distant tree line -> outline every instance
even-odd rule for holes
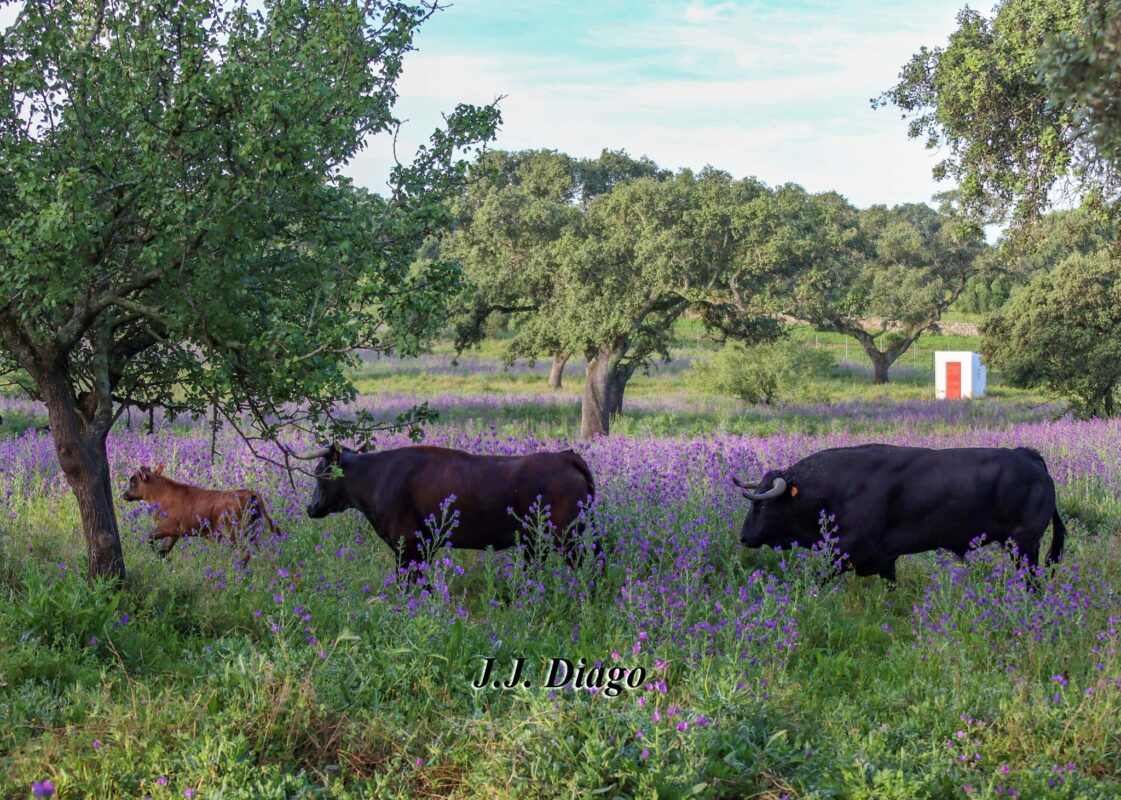
[[[737,179],[715,168],[674,173],[622,152],[605,150],[598,159],[578,159],[554,151],[490,152],[473,167],[468,189],[459,202],[455,229],[440,242],[439,255],[462,264],[464,284],[452,323],[460,349],[479,343],[497,314],[514,323],[506,358],[552,358],[551,383],[559,385],[564,364],[573,356],[587,359],[581,430],[583,436],[608,433],[612,417],[621,410],[627,382],[634,373],[667,356],[674,324],[687,311],[697,315],[714,338],[750,343],[772,341],[783,333],[783,319],[791,317],[856,338],[872,362],[874,382],[887,383],[889,367],[925,332],[931,329],[985,264],[983,232],[958,212],[952,195],[945,195],[939,208],[916,204],[858,210],[837,193],[811,194],[793,183],[772,188],[753,178]]]
[[[670,173],[647,160],[605,150],[598,159],[579,159],[549,150],[490,154],[474,166],[469,188],[459,202],[453,233],[441,240],[439,255],[460,262],[465,286],[454,305],[455,342],[462,348],[478,343],[497,314],[513,324],[506,358],[551,358],[550,384],[558,387],[568,358],[587,358],[581,431],[586,436],[608,432],[631,376],[667,354],[674,322],[688,311],[698,315],[712,336],[751,345],[781,337],[780,319],[795,319],[855,338],[872,363],[874,383],[887,382],[890,366],[952,307],[986,314],[981,349],[1013,384],[1042,387],[1069,400],[1077,416],[1115,414],[1121,375],[1121,248],[1115,235],[1121,203],[1121,92],[1116,77],[1121,71],[1121,0],[1005,0],[989,17],[966,8],[947,47],[921,50],[874,105],[896,105],[911,120],[911,132],[947,154],[934,173],[959,187],[938,197],[938,208],[923,204],[857,209],[836,193],[811,194],[795,185],[772,187],[711,169]],[[999,223],[1005,228],[999,247],[985,247],[981,225]],[[1048,213],[1054,200],[1076,207]]]

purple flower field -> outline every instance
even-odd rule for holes
[[[785,430],[878,431],[899,435],[912,432],[949,432],[957,430],[1003,430],[1025,422],[1045,422],[1060,416],[1060,405],[989,399],[983,401],[950,403],[933,399],[896,401],[872,400],[775,406],[749,406],[729,398],[701,398],[687,394],[660,393],[654,395],[627,397],[622,425],[641,428],[643,418],[654,415],[687,420],[707,420],[706,429],[721,431],[747,425],[771,435]],[[544,391],[471,394],[420,395],[398,391],[361,396],[352,408],[371,412],[376,418],[389,419],[424,401],[440,413],[440,421],[432,433],[454,429],[476,432],[491,429],[516,429],[536,421],[535,429],[549,432],[574,429],[579,419],[580,398],[572,394]],[[14,430],[46,424],[46,410],[37,402],[0,396],[0,417],[24,422]],[[145,426],[147,415],[137,414],[126,417],[133,429]],[[155,414],[156,428],[165,428],[172,424],[161,410]],[[192,421],[181,417],[175,421],[190,428]]]
[[[971,796],[1102,790],[1116,785],[1121,771],[1109,765],[1109,719],[1121,709],[1121,551],[1121,422],[1015,421],[1022,411],[995,404],[865,403],[775,411],[776,419],[820,412],[855,419],[880,414],[891,432],[687,437],[615,436],[590,442],[512,436],[455,422],[483,408],[492,419],[511,398],[446,398],[438,403],[457,404],[451,422],[432,426],[424,442],[481,453],[510,454],[575,447],[596,476],[597,502],[590,522],[605,545],[605,566],[570,570],[558,555],[529,566],[513,550],[491,555],[431,550],[416,585],[395,579],[389,550],[354,512],[314,522],[304,516],[312,479],[258,459],[228,430],[218,435],[213,462],[208,430],[181,422],[150,435],[121,427],[109,441],[114,484],[121,489],[136,467],[163,464],[171,477],[212,487],[252,487],[261,491],[283,535],[264,544],[243,570],[228,546],[184,539],[163,563],[142,544],[152,525],[143,504],[117,504],[127,560],[142,602],[114,606],[92,622],[46,598],[85,590],[79,576],[84,551],[73,500],[57,466],[51,438],[31,431],[0,443],[0,556],[7,547],[7,579],[23,605],[21,635],[103,665],[121,662],[154,687],[164,672],[197,663],[203,671],[164,698],[177,725],[189,724],[192,693],[217,685],[241,706],[199,724],[216,742],[244,727],[258,738],[244,751],[259,761],[267,741],[313,786],[324,763],[344,764],[339,785],[370,792],[376,774],[393,775],[385,796],[408,796],[440,786],[471,796],[495,792],[494,776],[523,762],[538,764],[540,792],[559,791],[583,757],[564,752],[555,725],[577,726],[586,745],[606,748],[583,789],[594,790],[611,774],[628,786],[666,790],[720,779],[734,796],[769,791],[766,775],[781,776],[792,796],[815,796],[811,787],[852,790],[853,729],[882,738],[862,745],[888,773],[903,762],[907,796],[920,796],[931,780],[972,787]],[[933,554],[903,560],[899,590],[853,576],[822,586],[832,555],[825,551],[743,552],[736,537],[746,509],[730,478],[753,478],[821,449],[871,441],[928,446],[1031,446],[1044,454],[1071,529],[1067,559],[1052,574],[1031,576],[997,548],[980,549],[961,564]],[[136,725],[113,711],[101,722],[79,721],[71,732],[13,736],[2,745],[15,755],[19,787],[0,780],[0,795],[50,781],[65,792],[131,792],[169,778],[179,793],[224,785],[178,753],[152,753],[140,774],[116,760],[116,777],[73,779],[50,768],[56,758],[78,770],[159,737],[159,722]],[[413,737],[380,755],[383,773],[341,750],[309,749],[265,724],[277,702],[269,678],[236,676],[263,658],[283,675],[300,675],[321,710],[290,725],[332,725],[360,751],[373,746],[375,705]],[[605,685],[487,695],[469,687],[483,655],[584,658],[589,669],[617,669],[618,685],[642,669],[641,690],[614,690]],[[111,680],[88,702],[127,702],[136,687]],[[361,401],[379,414],[389,414],[413,399],[397,395]],[[483,723],[539,730],[531,742],[477,727]],[[74,639],[43,619],[60,614],[83,620]],[[436,539],[456,522],[451,513],[431,524]],[[918,743],[924,755],[900,762],[909,748],[891,741]],[[406,446],[404,436],[382,435],[378,447]],[[172,618],[186,633],[167,634]],[[158,604],[174,596],[174,613]]]

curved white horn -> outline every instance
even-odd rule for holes
[[[331,447],[323,447],[300,453],[292,452],[290,453],[294,458],[304,460],[314,460],[328,455],[331,451]]]
[[[737,478],[733,475],[732,480],[733,484],[739,488],[745,490],[750,490],[755,488],[758,486],[758,482],[754,482],[746,483],[742,482]]]
[[[787,489],[787,483],[784,478],[779,477],[774,479],[772,487],[765,492],[758,494],[751,494],[747,497],[752,500],[762,500],[771,499],[779,496]]]

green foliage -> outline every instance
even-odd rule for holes
[[[970,278],[962,292],[952,306],[953,310],[973,314],[981,314],[990,313],[1000,308],[1010,297],[1015,285],[1010,277],[997,274],[979,274]]]
[[[970,279],[953,308],[960,311],[978,313],[994,313],[1008,301],[1017,287],[1027,283],[1038,274],[1052,270],[1072,254],[1091,255],[1112,246],[1115,240],[1115,223],[1094,203],[1088,202],[1075,209],[1053,211],[1006,231],[997,247],[986,252],[984,258],[986,263],[981,272]]]
[[[672,175],[649,162],[606,151],[596,160],[580,161],[549,151],[491,155],[480,164],[477,177],[460,204],[460,223],[442,245],[441,254],[461,261],[467,281],[458,305],[455,334],[459,347],[477,344],[494,313],[513,314],[514,332],[506,353],[508,360],[568,354],[587,358],[583,435],[607,433],[610,418],[621,410],[623,391],[631,376],[667,353],[674,324],[688,308],[698,309],[708,327],[738,339],[771,339],[779,330],[765,299],[777,286],[778,281],[809,261],[804,226],[786,214],[787,199],[806,195],[796,186],[771,191],[754,179],[740,180],[708,167],[697,175],[687,170]]]
[[[1001,273],[1020,283],[1026,283],[1040,273],[1050,271],[1072,254],[1090,255],[1111,246],[1116,238],[1116,226],[1095,204],[1088,202],[1077,208],[1051,212],[1007,232],[992,255]]]
[[[1082,191],[1112,206],[1119,188],[1117,162],[1110,162],[1117,142],[1116,84],[1118,4],[1099,0],[1003,0],[990,18],[968,7],[958,15],[958,27],[945,47],[923,48],[903,67],[898,84],[881,96],[873,105],[894,104],[910,117],[910,136],[925,138],[928,147],[948,154],[935,169],[935,177],[956,179],[966,207],[977,216],[1024,223],[1050,206],[1050,193],[1060,180],[1071,177]]]
[[[872,258],[864,271],[855,280],[869,284],[866,312],[901,324],[911,329],[937,320],[942,312],[958,295],[967,281],[979,268],[977,261],[984,247],[981,231],[961,218],[947,202],[939,211],[924,204],[906,204],[889,209],[882,206],[873,206],[865,212],[861,222],[871,246]]]
[[[264,11],[207,0],[168,5],[137,0],[96,9],[78,0],[30,2],[0,42],[0,183],[11,187],[0,210],[0,368],[22,366],[30,377],[29,391],[50,400],[69,389],[92,427],[104,428],[118,403],[157,404],[200,413],[216,402],[226,415],[252,410],[266,429],[285,403],[301,402],[316,420],[354,391],[345,375],[350,353],[358,346],[414,352],[439,319],[442,303],[457,284],[456,270],[447,262],[412,263],[418,246],[448,221],[446,202],[465,176],[466,162],[456,158],[494,134],[495,109],[460,106],[412,164],[395,169],[391,198],[368,195],[337,173],[370,136],[393,129],[394,85],[417,28],[434,11],[430,5],[324,3],[309,11],[303,2],[275,2]]]
[[[732,341],[708,360],[694,366],[694,383],[703,390],[732,396],[750,404],[769,404],[792,397],[805,382],[821,377],[832,370],[835,365],[832,353],[826,350],[811,349],[787,340],[778,343],[751,345]]]
[[[459,348],[477,345],[499,320],[505,325],[533,311],[551,294],[557,263],[552,250],[562,235],[580,222],[580,213],[572,204],[581,193],[575,172],[577,162],[565,155],[551,151],[488,152],[475,167],[472,182],[456,204],[458,223],[453,233],[440,242],[440,255],[459,261],[466,279],[452,319],[455,339]]]
[[[1121,71],[1121,2],[1117,0],[1085,0],[1083,15],[1071,31],[1059,31],[1045,42],[1040,54],[1039,72],[1052,103],[1058,107],[1072,110],[1073,115],[1089,129],[1099,154],[1110,161],[1115,169],[1121,168],[1121,88],[1117,79]]]
[[[1112,416],[1120,410],[1117,399],[1121,378],[1121,270],[1116,259],[1107,250],[1091,255],[1072,254],[1051,272],[1038,274],[1025,289],[1018,293],[1007,307],[984,323],[982,347],[1010,383],[1021,386],[1040,386],[1070,401],[1072,410],[1078,417]]]
[[[442,254],[460,260],[468,280],[455,330],[460,346],[479,343],[486,320],[494,313],[515,314],[516,333],[507,350],[509,358],[550,356],[556,352],[588,353],[617,340],[634,338],[632,358],[639,364],[663,347],[668,324],[680,314],[685,302],[671,297],[679,277],[649,258],[653,253],[653,236],[669,241],[684,210],[686,187],[682,181],[663,186],[669,173],[622,153],[606,151],[597,159],[580,161],[551,151],[531,151],[520,153],[491,153],[479,163],[477,179],[460,202],[460,224],[442,246]],[[635,230],[617,222],[624,213],[643,216],[648,224]],[[651,308],[660,303],[671,306],[662,325]],[[644,255],[634,252],[640,242]]]
[[[40,637],[47,645],[58,648],[80,647],[106,640],[112,624],[118,620],[118,606],[122,596],[109,583],[95,582],[92,587],[70,569],[61,570],[56,576],[46,577],[37,567],[26,570],[23,577],[23,600],[13,621],[24,637],[33,636]]]

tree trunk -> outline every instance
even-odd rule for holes
[[[77,500],[87,545],[87,574],[90,579],[97,577],[123,582],[126,574],[113,500],[113,491],[105,443],[109,427],[86,421],[79,417],[74,394],[65,377],[54,375],[39,382],[47,409],[59,464]]]
[[[589,355],[587,366],[581,416],[581,438],[587,439],[608,434],[610,426],[609,389],[612,355],[610,348],[602,347]]]
[[[581,438],[588,438],[609,433],[611,420],[621,411],[625,386],[634,370],[633,366],[619,364],[628,347],[625,341],[613,348],[605,345],[589,353],[582,409]]]
[[[910,345],[914,339],[909,339],[894,345],[882,351],[877,348],[875,339],[865,333],[857,338],[872,363],[873,371],[873,385],[881,385],[889,383],[888,370]]]
[[[888,355],[874,350],[868,354],[871,358],[873,369],[873,385],[880,385],[889,383],[888,371],[894,359],[889,360]]]
[[[873,385],[881,385],[889,383],[888,370],[900,358],[938,318],[911,325],[902,335],[897,335],[888,340],[894,342],[882,351],[877,347],[877,338],[857,324],[843,319],[831,319],[826,322],[830,329],[856,339],[873,365]]]
[[[626,367],[615,366],[611,371],[608,382],[608,413],[612,419],[622,412],[623,400],[626,384],[634,370]]]
[[[569,358],[569,353],[555,353],[548,381],[550,388],[557,390],[562,388],[563,371]]]

